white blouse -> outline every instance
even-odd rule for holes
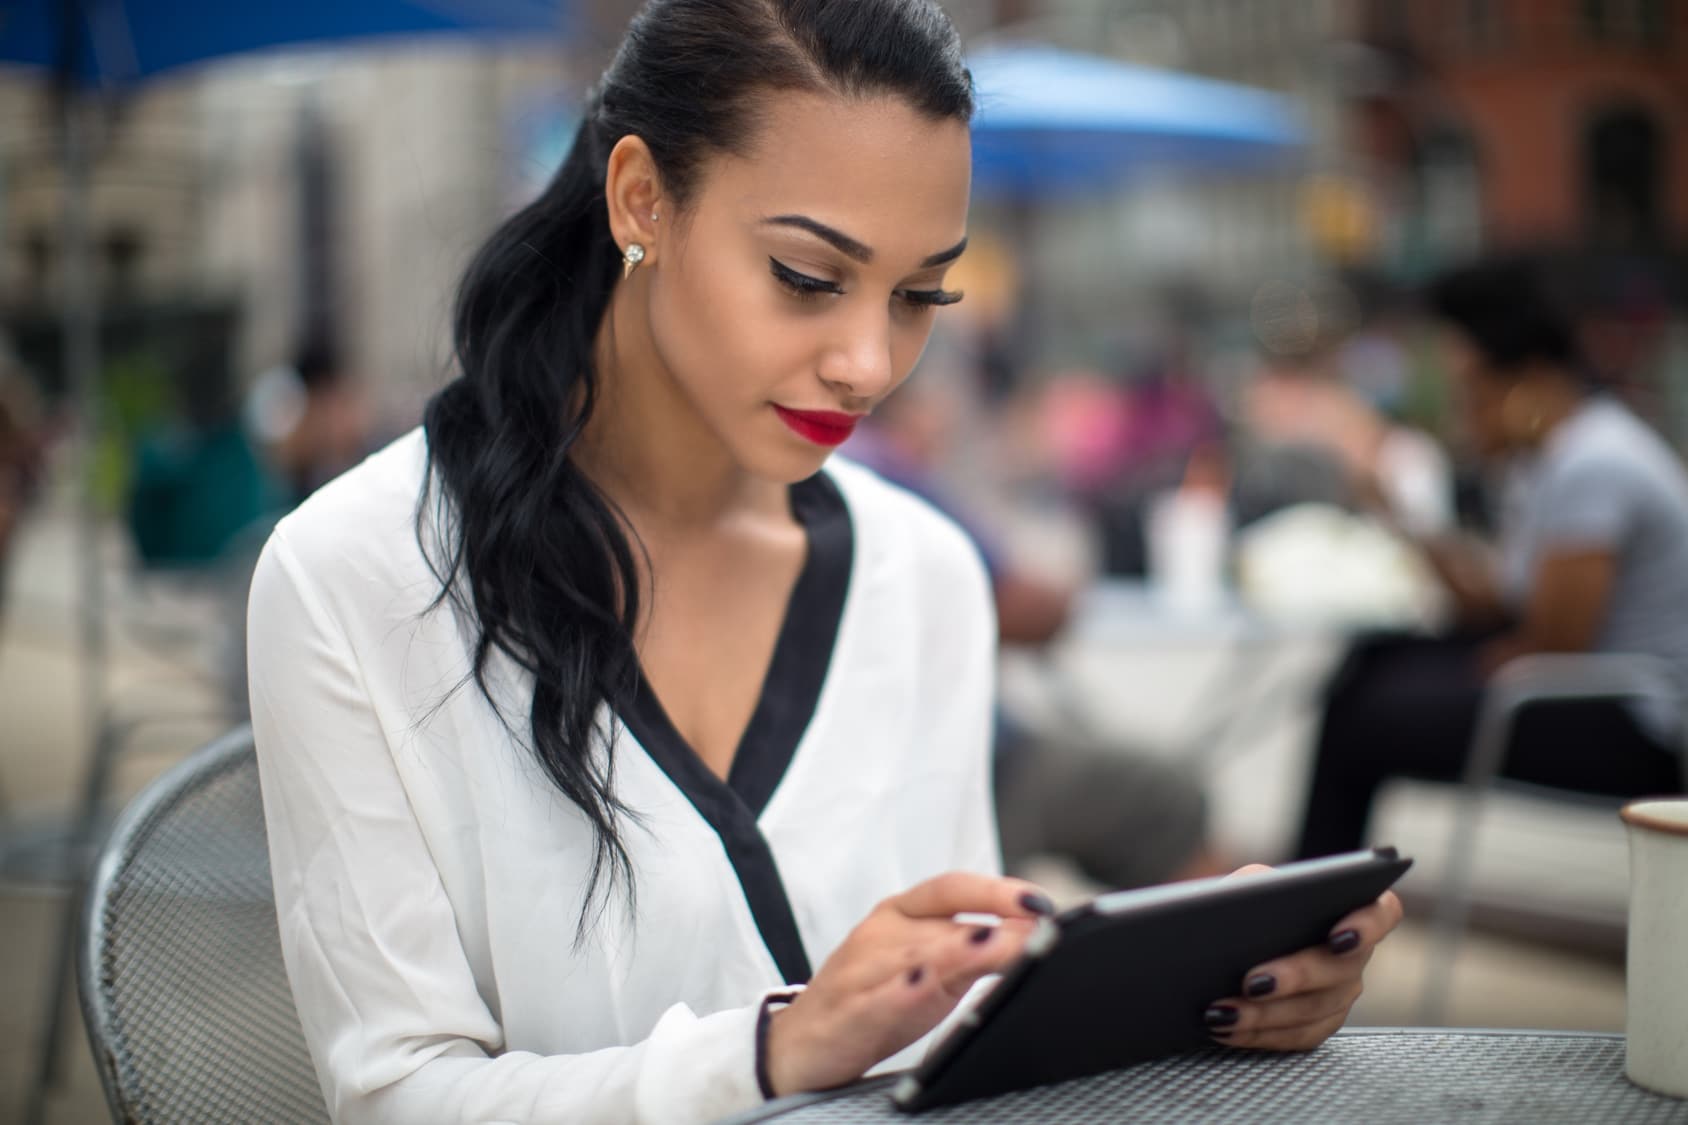
[[[594,840],[586,820],[551,783],[470,680],[472,629],[448,606],[429,610],[440,589],[419,548],[413,523],[425,469],[425,439],[418,429],[326,486],[278,526],[257,566],[250,601],[251,700],[284,955],[305,1033],[336,1122],[705,1122],[758,1103],[753,1029],[762,996],[805,980],[878,901],[944,870],[999,870],[988,763],[995,624],[984,568],[963,533],[919,500],[842,460],[790,492],[810,546],[756,711],[724,784],[684,745],[649,689],[601,723],[615,726],[614,791],[641,819],[621,829],[636,874],[636,915],[619,886],[576,940]],[[493,689],[508,713],[524,717],[530,684],[511,661],[492,665]]]

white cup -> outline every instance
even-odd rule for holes
[[[1666,1095],[1688,1099],[1688,798],[1638,800],[1623,807],[1621,814],[1627,828],[1630,853],[1630,895],[1627,947],[1626,1075],[1636,1084]]]

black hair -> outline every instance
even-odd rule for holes
[[[1427,304],[1431,312],[1466,336],[1484,358],[1487,367],[1502,378],[1518,375],[1531,365],[1544,363],[1562,370],[1573,379],[1581,378],[1582,363],[1575,324],[1540,269],[1522,260],[1509,259],[1484,262],[1459,268],[1436,279],[1427,290]]]
[[[447,601],[474,621],[473,679],[511,731],[593,827],[595,846],[577,940],[605,873],[633,891],[633,872],[617,826],[629,811],[613,790],[614,728],[601,758],[594,747],[602,707],[624,702],[639,676],[633,633],[641,605],[635,548],[613,504],[570,459],[601,392],[593,347],[621,268],[621,251],[611,236],[604,192],[607,157],[620,138],[636,134],[650,147],[665,197],[682,211],[694,194],[704,162],[715,154],[745,152],[754,138],[762,97],[781,91],[812,91],[850,98],[890,93],[934,120],[971,120],[972,86],[955,29],[933,0],[651,0],[634,17],[616,56],[589,99],[568,157],[541,196],[501,225],[474,257],[460,285],[453,326],[458,376],[431,399],[423,416],[431,468],[417,511],[417,539],[443,587],[433,607]],[[487,671],[498,653],[531,676],[534,694],[519,718],[493,693]]]
[[[327,339],[317,339],[302,347],[295,358],[293,366],[301,384],[307,389],[325,388],[339,381],[342,375],[338,349]]]

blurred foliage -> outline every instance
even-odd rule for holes
[[[132,488],[137,446],[143,435],[168,425],[178,413],[175,391],[169,366],[157,351],[146,347],[109,359],[101,373],[102,401],[95,406],[98,413],[93,481],[94,499],[103,513],[116,514],[126,507]]]

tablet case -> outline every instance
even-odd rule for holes
[[[1331,928],[1346,914],[1373,901],[1412,864],[1391,847],[1281,866],[1268,875],[1208,880],[1105,895],[1040,926],[1028,943],[1026,957],[892,1090],[901,1109],[918,1110],[1078,1077],[1213,1044],[1203,1013],[1214,1001],[1241,994],[1244,975],[1258,964],[1327,941]]]

